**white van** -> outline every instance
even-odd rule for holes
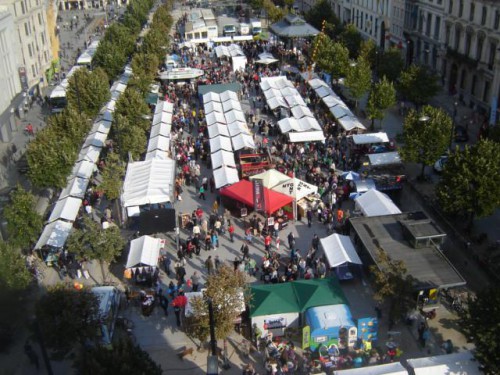
[[[167,70],[171,70],[178,67],[178,65],[176,61],[172,59],[167,59],[165,63]]]

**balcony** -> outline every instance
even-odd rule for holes
[[[466,55],[459,52],[454,49],[448,47],[446,53],[447,58],[453,59],[460,62],[465,64],[471,68],[476,69],[478,65],[478,60],[473,59]]]

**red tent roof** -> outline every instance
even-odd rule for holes
[[[240,180],[239,182],[227,187],[220,189],[220,195],[228,197],[243,203],[248,206],[252,207],[254,206],[253,193],[253,183],[247,180]],[[293,201],[293,197],[268,189],[264,187],[264,194],[266,213],[270,214],[285,206]]]

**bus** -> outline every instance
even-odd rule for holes
[[[77,62],[76,64],[80,66],[85,66],[90,70],[92,65],[92,61],[95,54],[97,50],[99,43],[98,39],[95,41],[91,42],[87,49],[78,57]]]
[[[49,96],[49,100],[48,101],[50,109],[53,114],[62,112],[67,105],[67,100],[66,93],[69,83],[69,79],[76,71],[82,67],[82,65],[77,65],[72,67],[60,84],[55,87],[52,91]]]

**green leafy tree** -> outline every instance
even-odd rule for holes
[[[382,128],[382,121],[385,115],[385,111],[389,108],[395,105],[396,101],[396,91],[393,84],[384,76],[379,82],[375,84],[370,94],[367,107],[368,116],[372,121],[372,131],[374,128],[374,123],[375,119],[380,120],[380,124]]]
[[[315,49],[316,47],[315,61],[319,68],[332,75],[332,79],[338,79],[346,75],[349,67],[349,53],[346,47],[344,47],[341,43],[333,42],[326,34],[319,34],[314,41]]]
[[[129,155],[136,160],[146,151],[147,141],[146,135],[143,129],[138,126],[134,126],[125,116],[117,115],[114,119],[113,139],[115,140],[117,149],[122,161],[127,161]]]
[[[359,32],[354,24],[348,24],[344,29],[339,36],[341,42],[346,46],[349,51],[349,57],[352,59],[357,59],[359,55],[361,46],[363,39],[360,32]]]
[[[159,375],[163,374],[161,367],[152,360],[148,353],[141,349],[138,345],[134,345],[129,339],[123,339],[113,344],[113,348],[107,349],[97,346],[84,351],[76,361],[75,365],[79,375],[97,375],[120,374],[130,374]]]
[[[119,75],[127,61],[127,55],[124,54],[122,49],[116,44],[111,41],[107,40],[102,40],[94,56],[93,61],[94,66],[103,68],[106,72],[107,76],[113,79]]]
[[[310,8],[308,12],[305,13],[305,20],[313,26],[319,30],[321,30],[323,25],[323,21],[326,21],[327,25],[329,25],[328,30],[329,37],[333,37],[339,33],[340,21],[334,12],[330,4],[327,0],[321,0],[316,2],[315,2],[314,6]]]
[[[349,89],[351,95],[355,100],[355,108],[357,108],[358,101],[363,97],[370,88],[371,84],[372,76],[372,72],[368,62],[362,58],[359,58],[356,63],[351,65],[347,71],[345,82],[345,86]]]
[[[468,302],[467,307],[460,317],[460,327],[465,331],[466,337],[472,337],[475,345],[474,356],[484,367],[484,374],[496,374],[500,373],[500,329],[497,328],[500,326],[500,289],[492,287],[479,291],[476,298],[470,298]]]
[[[411,109],[404,121],[403,128],[403,134],[404,146],[400,148],[400,153],[403,159],[407,162],[414,162],[422,164],[421,175],[422,179],[425,171],[425,166],[434,164],[437,159],[445,152],[448,147],[452,128],[452,121],[448,114],[440,108],[436,108],[429,106],[424,106],[420,112]]]
[[[22,186],[18,184],[15,190],[12,191],[10,197],[11,199],[10,204],[5,207],[4,212],[5,219],[7,220],[7,229],[9,236],[9,242],[17,247],[25,248],[37,240],[43,226],[43,219],[35,210],[36,203],[35,198],[31,193],[25,190]]]
[[[206,288],[205,297],[211,299],[214,312],[215,328],[215,334],[216,338],[225,340],[234,330],[234,321],[242,311],[240,309],[242,304],[241,293],[246,294],[246,278],[244,274],[238,271],[234,271],[231,267],[224,265],[214,274],[209,276],[206,283]],[[202,342],[206,342],[210,332],[209,319],[207,300],[203,298],[195,298],[192,300],[193,314],[187,318],[187,326],[188,333]]]
[[[149,91],[151,83],[153,82],[156,75],[159,64],[159,60],[157,56],[153,54],[139,53],[134,55],[131,63],[134,74],[129,82],[128,87],[135,88],[144,98]]]
[[[68,238],[66,245],[79,259],[94,259],[99,261],[101,265],[101,269],[104,280],[106,280],[106,273],[104,267],[105,263],[111,263],[121,254],[125,246],[125,243],[121,235],[120,230],[116,225],[111,225],[108,229],[103,229],[100,224],[89,217],[85,217],[81,229],[73,230]]]
[[[102,181],[99,187],[105,194],[109,200],[117,200],[120,196],[123,180],[125,173],[125,168],[120,159],[119,155],[113,152],[111,152],[107,155],[104,166],[101,172]]]
[[[32,280],[32,276],[27,269],[24,257],[8,243],[0,241],[0,290],[22,290],[28,287],[28,286]]]
[[[378,51],[376,58],[379,61],[375,61],[375,65],[377,69],[377,76],[380,77],[386,76],[390,82],[397,82],[405,66],[405,62],[402,56],[401,51],[397,48],[391,48],[384,52]]]
[[[377,252],[377,264],[370,266],[370,272],[373,278],[374,284],[374,293],[373,297],[376,301],[381,302],[388,301],[390,308],[389,312],[391,321],[397,321],[409,311],[414,305],[415,280],[411,276],[407,275],[407,269],[404,261],[395,261],[380,247]]]
[[[436,195],[443,210],[448,213],[458,215],[466,215],[468,220],[468,228],[472,226],[475,217],[483,217],[491,215],[500,205],[500,144],[489,140],[481,140],[472,147],[466,146],[463,151],[457,150],[450,154],[441,179],[436,188]]]
[[[267,13],[270,23],[274,23],[280,20],[284,17],[285,14],[283,8],[279,7],[274,4],[272,0],[264,0],[264,2],[263,6]]]
[[[99,304],[98,297],[89,289],[76,290],[70,285],[60,283],[54,286],[48,287],[47,291],[36,304],[36,312],[40,328],[42,332],[46,345],[50,348],[64,354],[68,353],[77,344],[83,344],[86,340],[95,338],[100,325],[99,320]]]
[[[108,77],[105,71],[101,68],[97,68],[90,72],[85,67],[75,72],[69,79],[69,87],[67,91],[68,105],[87,115],[87,117],[93,118],[97,115],[102,107],[110,98],[110,92],[108,82]]]
[[[359,56],[367,61],[370,65],[372,69],[374,69],[376,65],[377,49],[377,47],[375,43],[372,39],[367,39],[362,42],[360,47]]]
[[[398,88],[399,92],[407,99],[419,107],[420,106],[425,104],[438,93],[439,87],[436,76],[430,72],[427,68],[423,66],[412,65],[401,73]]]
[[[164,57],[169,45],[169,41],[168,36],[166,36],[164,31],[158,28],[156,29],[152,29],[148,32],[144,38],[141,48],[142,53],[152,54],[156,55],[158,59],[162,59]]]
[[[136,127],[138,127],[145,132],[150,129],[150,121],[147,117],[151,114],[151,112],[144,98],[139,91],[133,88],[127,88],[117,101],[115,112],[115,115],[126,117],[128,121]]]

